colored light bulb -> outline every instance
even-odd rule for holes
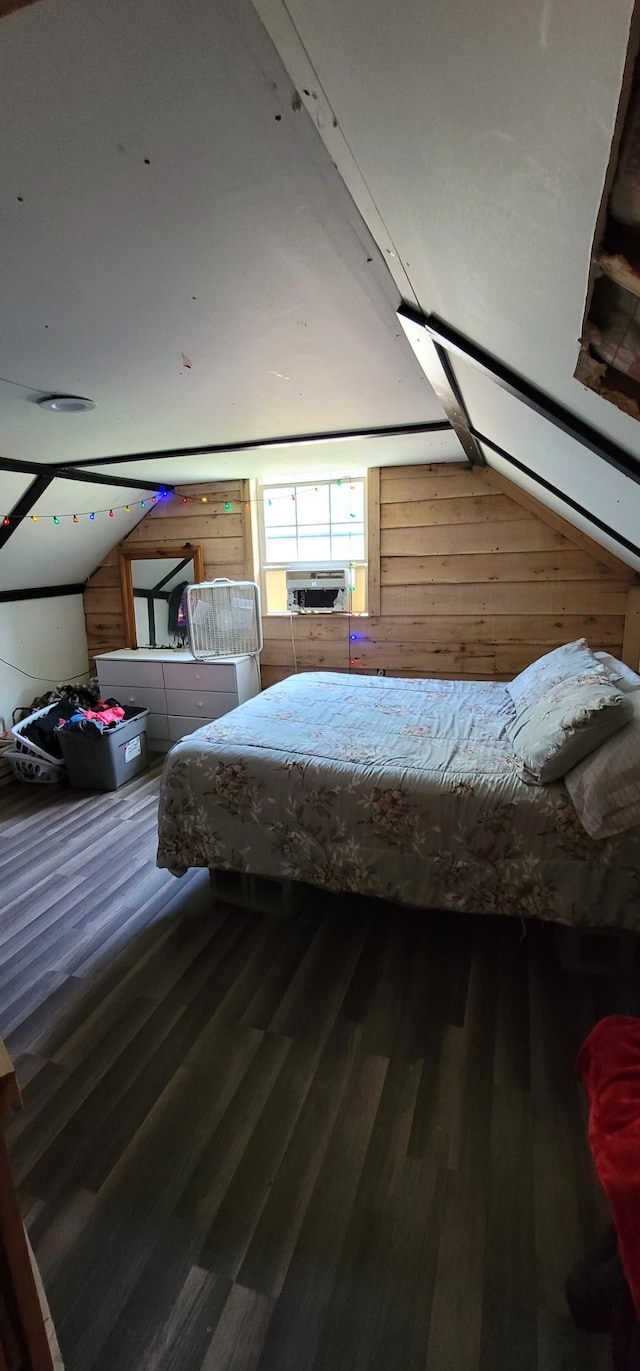
[[[32,515],[31,518],[33,522],[38,522],[40,516],[36,515]]]
[[[89,515],[89,519],[90,521],[94,521],[95,519],[95,514],[96,513],[92,512]]]
[[[157,502],[157,498],[154,494],[154,496],[152,496],[152,503],[156,503]]]
[[[57,516],[53,516],[53,522],[56,526],[60,524],[60,518]]]
[[[109,513],[109,517],[112,518],[114,517],[114,513],[113,509],[110,509],[108,513]]]
[[[231,511],[232,507],[231,503],[229,501],[225,501],[227,502],[224,502],[224,508],[226,512],[227,512]]]
[[[75,514],[74,513],[72,522],[76,525],[79,521],[77,514]]]
[[[208,497],[205,495],[201,497],[201,502],[203,503],[207,503],[208,501]]]
[[[125,511],[128,515],[131,511],[130,510],[130,506],[128,505],[126,506],[125,507]]]
[[[182,503],[187,505],[188,501],[187,497],[182,497]]]
[[[355,634],[351,634],[350,636],[350,640],[353,641],[357,641],[357,635]]]
[[[146,507],[146,505],[145,501],[141,501],[140,503],[140,507],[143,509],[147,508]]]
[[[9,526],[10,522],[9,518],[5,516],[3,520],[3,525],[6,526],[4,527]]]

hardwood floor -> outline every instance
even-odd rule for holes
[[[326,912],[281,920],[211,903],[206,872],[178,880],[154,867],[156,771],[114,794],[98,796],[13,785],[0,792],[0,1029],[15,1060],[25,1105],[9,1136],[14,1170],[68,1371],[480,1371],[602,1371],[609,1365],[607,1343],[574,1331],[562,1294],[565,1270],[598,1231],[605,1213],[586,1146],[584,1100],[572,1070],[578,1044],[603,1012],[640,1012],[637,985],[570,976],[560,970],[548,930],[511,921],[383,912],[363,901],[326,902]]]

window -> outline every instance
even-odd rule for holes
[[[352,608],[362,612],[366,607],[366,478],[360,475],[355,477],[294,480],[288,483],[262,482],[258,485],[259,542],[267,613],[286,609],[286,568],[314,568],[346,567],[352,570]]]
[[[319,482],[298,482],[288,485],[263,485],[261,489],[264,538],[264,565],[336,563],[342,566],[355,562],[365,562],[364,477],[354,479]]]

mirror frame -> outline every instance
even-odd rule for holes
[[[157,546],[151,543],[147,544],[140,543],[118,548],[118,555],[125,635],[127,648],[133,649],[137,648],[132,568],[132,563],[137,560],[183,559],[187,552],[193,561],[196,584],[204,581],[204,561],[201,545],[187,543],[179,546]]]

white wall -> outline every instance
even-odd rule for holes
[[[6,727],[10,725],[12,711],[16,706],[29,704],[34,697],[42,694],[56,684],[78,679],[88,680],[88,658],[82,595],[2,603],[0,608],[0,715],[4,718]]]

